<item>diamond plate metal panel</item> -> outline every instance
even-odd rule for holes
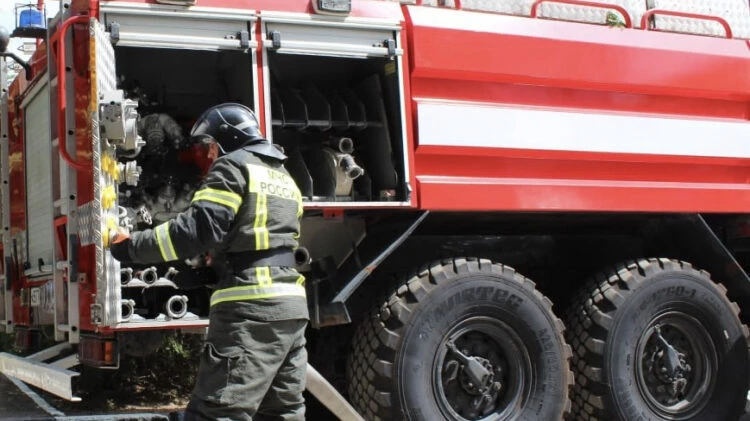
[[[654,8],[661,9],[694,13],[722,17],[728,22],[736,38],[750,39],[750,6],[747,0],[652,0]],[[722,26],[716,22],[704,20],[673,17],[656,15],[654,19],[654,27],[661,30],[715,36],[724,36],[725,32]]]
[[[78,207],[77,217],[78,215],[79,229],[78,234],[81,247],[94,244],[93,221],[93,215],[95,203],[90,202]]]
[[[542,17],[577,22],[601,24],[606,23],[606,16],[611,9],[583,6],[567,5],[550,1],[540,5],[538,15]],[[461,0],[462,10],[472,10],[524,16],[530,16],[531,7],[535,0]],[[642,15],[646,10],[646,0],[602,0],[598,2],[622,6],[631,14],[634,26],[638,26]],[[424,5],[437,6],[437,0],[425,0]],[[446,4],[449,8],[454,6],[453,0],[447,0]]]
[[[105,326],[115,326],[120,320],[121,316],[120,265],[104,247],[103,234],[107,229],[107,221],[111,219],[118,220],[116,203],[111,209],[104,209],[101,200],[104,187],[114,185],[115,181],[102,168],[101,160],[104,155],[114,158],[115,152],[114,147],[101,139],[99,116],[99,103],[90,110],[91,119],[93,176],[94,184],[94,199],[89,203],[91,207],[89,215],[90,239],[95,248],[97,293],[96,298],[96,303],[102,309],[100,323]],[[91,70],[92,75],[97,81],[97,99],[100,93],[116,89],[116,80],[114,50],[109,37],[102,24],[97,21],[91,20],[90,35],[93,41],[90,50],[93,60],[94,66]]]
[[[93,30],[96,42],[96,54],[97,80],[97,86],[98,92],[104,92],[116,89],[116,75],[114,49],[111,44],[109,33],[105,30],[104,25],[98,22],[92,22]]]

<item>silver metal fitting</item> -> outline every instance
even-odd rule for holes
[[[141,147],[145,145],[145,141],[138,135],[137,128],[138,115],[137,110],[138,105],[137,101],[125,99],[123,90],[116,90],[112,91],[103,92],[100,97],[101,108],[100,109],[100,118],[102,134],[107,140],[121,149],[130,152],[131,157],[137,155],[140,151]]]
[[[152,266],[140,272],[140,280],[149,285],[155,283],[159,278],[156,267]]]
[[[167,280],[173,281],[176,276],[179,272],[178,270],[173,267],[169,267],[167,271],[164,276]]]
[[[121,321],[126,322],[131,319],[135,312],[135,301],[131,299],[126,300],[121,300]]]
[[[140,176],[142,172],[141,167],[137,166],[136,161],[131,161],[124,163],[118,163],[118,167],[120,174],[120,182],[124,183],[131,186],[137,186],[139,181]]]
[[[179,319],[183,317],[187,314],[188,307],[187,304],[188,300],[187,296],[183,295],[174,295],[168,299],[165,305],[165,311],[168,317],[172,319]]]
[[[129,267],[128,268],[124,268],[120,270],[121,276],[121,283],[122,285],[126,285],[132,281],[133,279],[133,269]]]

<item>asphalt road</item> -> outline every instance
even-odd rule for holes
[[[167,415],[159,414],[146,414],[142,413],[126,414],[107,414],[102,416],[90,415],[76,415],[68,416],[50,405],[28,386],[18,381],[11,379],[0,373],[0,420],[5,421],[102,421],[168,421]]]
[[[50,414],[8,378],[4,375],[0,375],[0,419],[16,420],[20,421],[45,420],[53,419]]]
[[[118,421],[169,421],[164,414],[107,414],[103,416],[89,415],[79,415],[67,416],[51,406],[29,387],[17,381],[13,381],[0,373],[0,421]],[[746,415],[739,421],[750,421],[750,415]]]

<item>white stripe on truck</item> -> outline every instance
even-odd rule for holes
[[[610,153],[644,154],[707,157],[750,158],[750,122],[719,120],[655,117],[629,114],[615,114],[514,107],[486,104],[423,101],[418,103],[418,145],[423,146],[454,146]]]

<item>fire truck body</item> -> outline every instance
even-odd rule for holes
[[[0,115],[4,286],[0,292],[0,319],[20,348],[32,348],[45,325],[59,344],[30,359],[0,354],[2,371],[69,399],[75,399],[70,382],[78,363],[116,369],[120,353],[143,356],[156,348],[167,331],[203,332],[208,322],[211,271],[202,257],[150,266],[124,266],[106,252],[112,228],[153,229],[187,207],[209,164],[204,146],[193,143],[186,132],[203,109],[232,100],[254,108],[268,137],[288,153],[287,167],[303,193],[305,208],[298,264],[305,276],[311,311],[310,360],[369,419],[560,419],[568,411],[578,420],[631,419],[702,419],[707,413],[736,418],[743,409],[750,375],[745,318],[750,299],[750,282],[745,271],[750,260],[750,153],[748,111],[750,96],[750,7],[743,1],[462,1],[447,5],[361,0],[342,13],[345,1],[198,0],[193,6],[141,0],[61,0],[61,13],[49,21],[25,77],[17,77],[4,93]],[[61,356],[55,366],[38,362]]]

